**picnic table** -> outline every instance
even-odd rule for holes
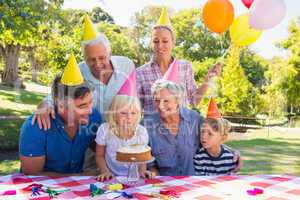
[[[134,199],[148,200],[149,199],[164,199],[160,197],[149,196],[146,194],[157,193],[160,191],[175,191],[179,195],[173,199],[182,199],[187,200],[191,199],[206,200],[235,199],[234,200],[260,199],[275,200],[295,200],[300,199],[300,177],[289,175],[231,175],[227,176],[212,176],[208,177],[192,176],[160,176],[153,179],[144,179],[141,184],[137,186],[127,187],[124,191],[133,194]],[[39,196],[32,197],[31,192],[25,192],[21,189],[33,183],[45,185],[62,187],[70,190],[60,194],[54,199],[70,199],[74,200],[81,199],[110,199],[109,193],[90,197],[90,184],[94,184],[98,187],[104,188],[108,184],[117,182],[115,179],[105,182],[99,182],[95,180],[95,177],[89,176],[50,177],[48,176],[25,176],[22,174],[13,174],[0,177],[0,194],[6,190],[17,190],[16,195],[0,196],[0,199],[35,199],[44,200],[48,198],[46,193]],[[248,194],[246,190],[251,190],[254,188],[261,188],[264,193],[253,196]],[[112,197],[116,199],[127,199],[123,197]]]

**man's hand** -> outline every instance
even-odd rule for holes
[[[55,119],[55,112],[53,106],[48,103],[46,102],[48,101],[43,101],[38,105],[37,110],[34,114],[33,118],[32,119],[32,125],[37,121],[38,124],[40,129],[43,129],[43,127],[45,131],[49,129],[50,129],[51,125],[50,117],[53,117],[51,118]]]

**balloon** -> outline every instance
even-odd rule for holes
[[[243,4],[249,9],[251,6],[254,0],[242,0]]]
[[[202,12],[202,16],[204,23],[209,30],[213,32],[220,33],[222,33],[228,30],[228,29],[232,23],[234,18],[234,11],[233,6],[229,0],[208,0],[204,6]]]
[[[249,45],[253,43],[260,37],[262,32],[259,30],[254,29],[250,27],[249,22],[249,15],[247,14],[243,14],[236,18],[230,28],[230,35],[232,43],[239,46],[245,46]]]
[[[262,30],[269,29],[275,26],[281,22],[284,17],[286,13],[286,6],[284,2],[284,0],[255,0],[250,10],[250,15],[249,22],[251,27]]]

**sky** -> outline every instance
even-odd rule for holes
[[[139,11],[145,7],[149,5],[154,5],[167,6],[177,11],[182,9],[193,8],[200,8],[204,5],[207,0],[65,0],[63,8],[70,8],[90,10],[94,7],[100,7],[110,14],[114,19],[115,23],[124,26],[130,26],[132,17],[134,13]],[[281,23],[271,29],[264,31],[262,35],[255,43],[250,46],[250,48],[260,55],[267,59],[273,58],[271,57],[276,56],[288,56],[287,52],[276,47],[275,48],[275,43],[285,38],[287,38],[288,34],[288,26],[292,19],[296,19],[300,14],[300,0],[285,0],[287,12],[284,18]],[[241,14],[249,12],[249,10],[243,5],[241,0],[231,0],[234,7],[235,16],[239,16]]]

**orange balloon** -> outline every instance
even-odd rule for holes
[[[218,33],[222,33],[228,30],[234,19],[234,10],[233,6],[229,0],[208,0],[204,6],[203,9],[202,14],[202,18],[206,26],[210,31]]]

